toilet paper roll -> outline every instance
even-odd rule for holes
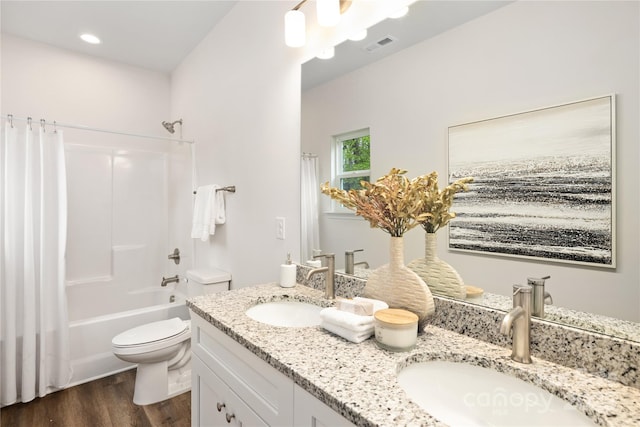
[[[292,264],[282,264],[280,267],[280,286],[286,288],[295,286],[296,282],[296,265]]]

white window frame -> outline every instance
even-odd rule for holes
[[[370,177],[371,175],[371,170],[350,171],[346,172],[342,170],[343,161],[342,154],[342,148],[341,146],[344,141],[365,136],[370,136],[370,128],[366,128],[332,136],[331,156],[332,160],[331,175],[331,182],[333,187],[340,188],[341,179],[345,178]],[[332,213],[343,213],[354,214],[352,210],[346,208],[336,201],[332,199]],[[370,157],[370,166],[371,164],[371,155]]]

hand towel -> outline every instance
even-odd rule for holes
[[[374,327],[372,326],[365,330],[358,332],[350,330],[329,322],[321,321],[320,326],[328,331],[341,337],[349,341],[356,343],[360,343],[364,341],[370,337],[374,334]]]
[[[226,220],[225,201],[224,191],[218,191],[221,187],[217,185],[214,185],[214,193],[212,203],[212,218],[210,222],[210,234],[214,234],[216,224],[219,225],[225,224]]]
[[[210,224],[212,200],[214,193],[214,186],[210,185],[197,187],[194,205],[192,225],[191,238],[199,238],[203,241],[207,240],[210,233]]]
[[[339,310],[335,307],[328,307],[321,310],[320,315],[321,319],[323,322],[332,324],[354,332],[363,332],[370,329],[374,326],[374,316],[363,316]]]

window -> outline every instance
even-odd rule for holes
[[[334,137],[333,148],[333,175],[332,185],[343,190],[357,189],[361,188],[361,181],[370,181],[370,134],[369,129],[365,129],[340,135]]]

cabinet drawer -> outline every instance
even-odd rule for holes
[[[236,394],[268,424],[274,426],[293,425],[293,381],[278,371],[196,314],[191,312],[192,334],[191,343],[192,351]]]
[[[197,396],[197,401],[193,402],[192,409],[192,426],[203,427],[243,426],[248,427],[267,427],[268,425],[250,408],[214,373],[202,362],[198,356],[192,356],[193,396]]]
[[[297,427],[354,427],[355,425],[339,414],[315,397],[302,388],[296,385],[294,392],[294,425]]]

